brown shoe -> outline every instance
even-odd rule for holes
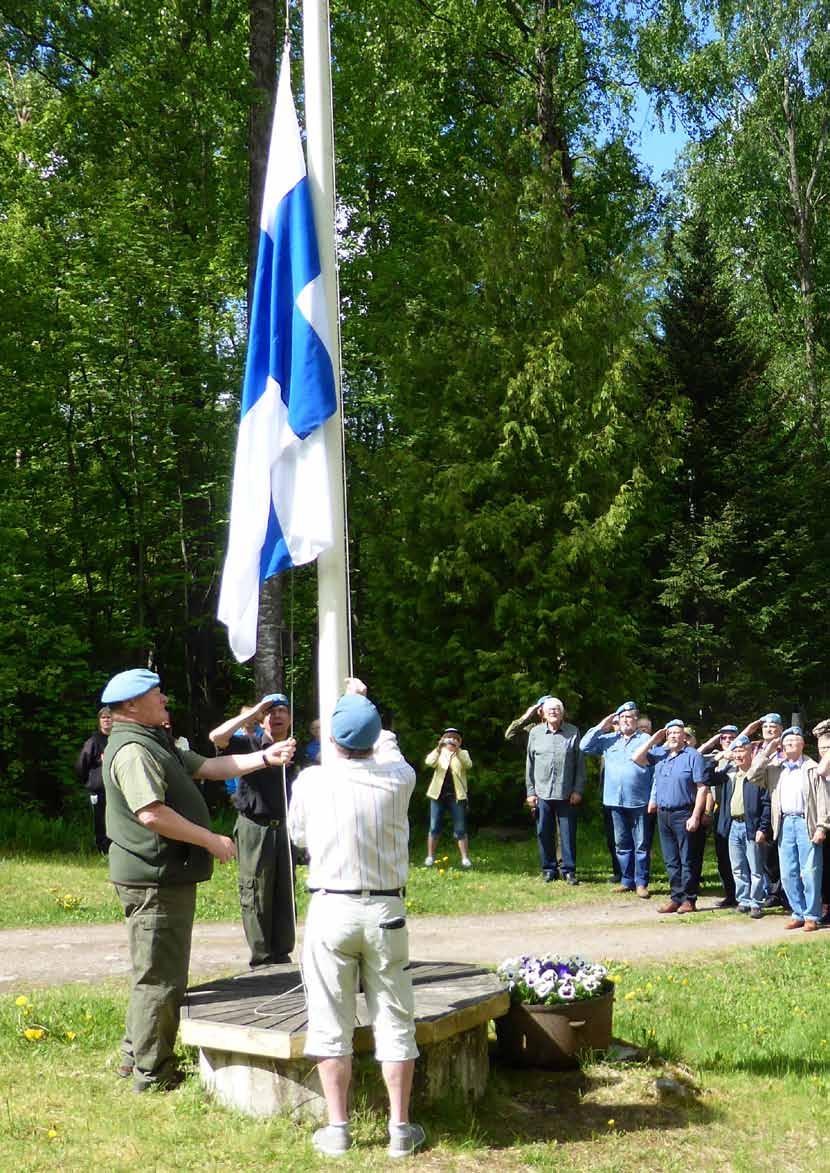
[[[643,886],[637,886],[636,890],[636,894],[639,898],[644,899],[650,899],[651,895],[647,887]]]
[[[819,925],[817,921],[812,919],[807,919],[804,924],[804,932],[811,932],[818,931]]]
[[[612,890],[613,893],[620,894],[630,893],[635,892],[633,888],[621,884],[613,887]]]
[[[670,901],[658,909],[658,914],[667,914],[676,913],[680,906],[672,901]]]
[[[804,927],[804,921],[800,920],[796,918],[792,918],[783,926],[785,930],[792,930]]]
[[[696,912],[696,905],[694,902],[686,900],[677,908],[678,915],[692,913]]]

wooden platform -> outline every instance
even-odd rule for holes
[[[322,1103],[313,1063],[303,1057],[308,1014],[299,974],[296,966],[275,966],[190,988],[181,1012],[181,1040],[199,1048],[202,1079],[221,1101],[257,1116],[285,1112],[321,1119]],[[509,996],[495,974],[483,968],[457,964],[413,961],[410,965],[415,999],[416,1037],[421,1056],[416,1065],[416,1087],[427,1101],[455,1091],[475,1099],[482,1094],[488,1075],[487,1022],[508,1012]],[[364,997],[358,997],[354,1052],[370,1052],[374,1044]]]

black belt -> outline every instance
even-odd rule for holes
[[[680,806],[659,806],[659,811],[671,812],[691,809],[693,805],[691,802]]]
[[[249,820],[262,827],[271,828],[277,828],[281,826],[284,820],[280,818],[269,818],[266,816],[262,816],[251,814],[244,812],[239,812],[241,816]]]
[[[322,888],[308,888],[309,893],[336,894],[341,894],[353,896],[372,897],[397,897],[404,898],[406,891],[405,887],[392,889],[378,890],[369,890],[365,889],[357,890],[349,890],[335,889],[320,887]]]

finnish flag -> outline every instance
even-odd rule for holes
[[[233,482],[229,537],[217,615],[228,628],[230,646],[238,661],[248,660],[255,652],[260,585],[267,577],[310,561],[332,544],[331,494],[322,425],[335,412],[337,404],[333,364],[311,200],[299,128],[291,90],[289,50],[286,45],[280,71],[261,216],[261,228]]]

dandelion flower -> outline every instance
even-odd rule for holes
[[[24,1007],[29,1005],[29,998],[25,995],[19,995],[15,1000],[15,1005],[19,1007]]]
[[[41,1039],[45,1036],[45,1029],[32,1027],[30,1028],[26,1028],[23,1033],[26,1039],[32,1041],[37,1041]]]
[[[607,1126],[610,1127],[614,1127],[615,1123],[615,1118],[611,1118],[607,1120]]]
[[[58,1135],[57,1129],[51,1128],[47,1131],[47,1136],[50,1140],[56,1138]]]
[[[74,1040],[76,1037],[76,1032],[72,1030],[66,1030],[65,1035],[66,1039],[70,1041]]]

